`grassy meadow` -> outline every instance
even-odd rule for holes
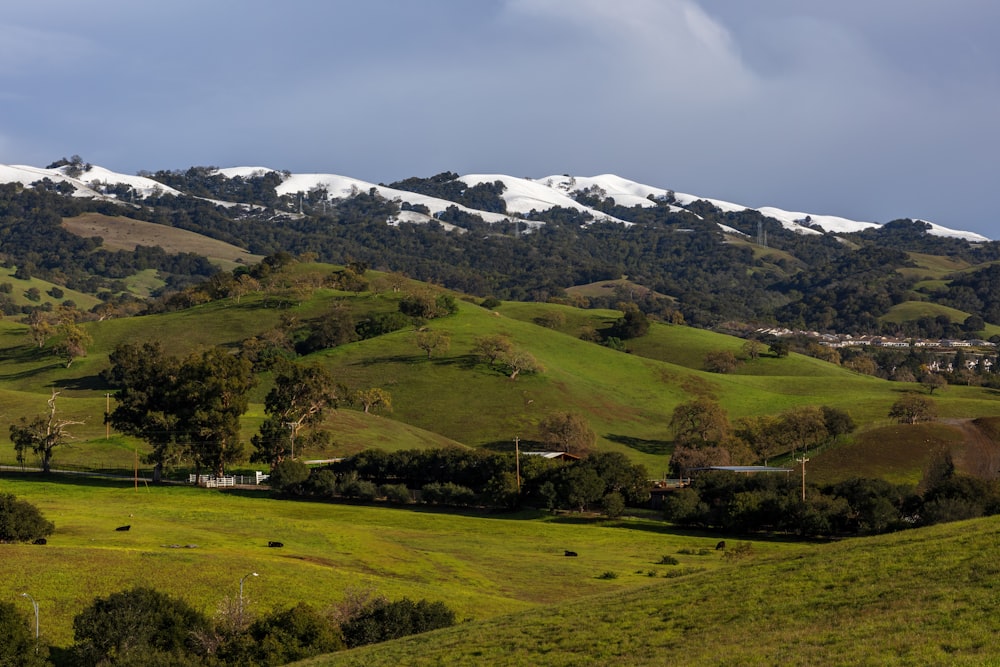
[[[464,621],[479,621],[595,595],[641,588],[660,577],[717,571],[726,564],[713,547],[719,537],[673,531],[661,521],[633,518],[610,521],[529,512],[498,514],[439,512],[424,508],[333,504],[275,500],[259,492],[218,491],[179,486],[146,487],[128,482],[0,472],[0,493],[11,493],[36,505],[57,527],[45,546],[0,544],[1,598],[12,599],[27,590],[39,603],[43,635],[56,647],[72,643],[72,618],[96,597],[143,584],[182,597],[211,616],[225,599],[238,595],[239,578],[253,571],[260,575],[245,582],[245,595],[253,610],[264,611],[305,601],[321,609],[341,602],[349,591],[373,590],[390,598],[442,600]],[[760,555],[808,552],[813,546],[760,540],[753,547]],[[664,554],[677,557],[678,565],[658,565]],[[285,543],[280,549],[266,547],[271,540]],[[579,558],[565,558],[564,549],[578,552]],[[606,571],[619,575],[614,579],[599,578]],[[132,526],[126,533],[113,530],[122,525]]]
[[[899,533],[767,553],[754,544],[749,557],[724,564],[720,568],[677,579],[653,579],[645,586],[608,592],[558,605],[515,613],[497,620],[472,622],[434,632],[299,662],[304,667],[422,665],[627,665],[635,667],[674,664],[697,665],[1000,665],[1000,625],[995,612],[1000,596],[1000,519],[994,517]]]

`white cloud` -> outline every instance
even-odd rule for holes
[[[715,99],[738,95],[754,85],[754,75],[744,66],[737,47],[727,28],[703,11],[698,4],[689,0],[619,0],[613,3],[602,0],[509,0],[505,8],[510,18],[531,21],[546,21],[553,25],[574,28],[577,34],[568,38],[566,46],[572,53],[593,55],[595,43],[600,44],[599,57],[600,69],[613,85],[632,85],[638,88],[670,89],[708,95]]]

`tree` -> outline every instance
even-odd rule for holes
[[[430,330],[423,330],[416,333],[416,343],[417,347],[426,352],[428,360],[436,353],[444,353],[450,348],[451,338],[447,332]]]
[[[126,591],[112,594],[105,598],[96,598],[93,603],[78,614],[73,620],[74,638],[73,651],[80,665],[137,664],[196,664],[196,655],[191,644],[192,634],[197,631],[208,632],[209,620],[184,601],[147,587],[137,587]]]
[[[76,358],[87,356],[87,348],[91,345],[93,341],[92,337],[88,333],[72,320],[65,320],[57,327],[57,333],[63,338],[57,347],[57,350],[66,361],[66,366],[68,369]]]
[[[829,437],[834,439],[842,435],[847,435],[854,431],[856,427],[855,423],[848,412],[840,409],[828,406],[822,406],[821,410],[823,415],[825,426]]]
[[[36,644],[33,620],[29,620],[18,606],[13,603],[5,601],[0,601],[0,665],[7,667],[40,667],[51,664],[47,661],[48,651],[46,646]]]
[[[13,494],[0,494],[0,542],[27,542],[46,537],[54,531],[54,525],[45,519],[37,507],[26,501],[17,499]],[[0,665],[5,664],[0,660]]]
[[[223,475],[226,464],[239,460],[243,453],[240,441],[240,417],[248,408],[249,392],[257,383],[249,361],[237,357],[218,347],[214,347],[190,356],[180,365],[175,392],[176,403],[172,403],[177,415],[176,426],[197,469],[207,466],[217,476]]]
[[[624,303],[618,305],[623,312],[623,317],[617,320],[607,332],[606,337],[613,337],[625,340],[641,337],[645,335],[648,331],[650,326],[647,316],[639,308],[635,303]]]
[[[205,465],[218,475],[222,475],[226,464],[242,457],[239,422],[248,405],[248,392],[257,384],[250,362],[217,347],[193,354],[182,361],[165,356],[158,343],[147,343],[140,347],[130,344],[119,345],[110,356],[111,366],[103,375],[116,388],[117,407],[107,418],[111,425],[125,433],[143,438],[155,446],[150,458],[155,464],[154,480],[159,480],[164,466],[183,456],[190,457],[200,470]]]
[[[239,276],[233,283],[230,288],[234,300],[238,305],[242,297],[250,293],[260,290],[260,282],[245,272]]]
[[[939,373],[926,372],[919,380],[921,384],[927,388],[929,394],[933,395],[934,391],[938,389],[943,389],[947,387],[947,380]]]
[[[505,355],[510,353],[513,348],[510,338],[501,334],[490,334],[492,335],[477,336],[474,340],[473,353],[481,362],[485,362],[491,367]]]
[[[844,366],[853,371],[862,374],[873,376],[877,374],[878,370],[878,365],[874,359],[868,355],[860,355],[844,363]]]
[[[578,453],[589,452],[595,445],[597,436],[585,418],[577,413],[567,412],[561,412],[549,415],[540,422],[539,427],[541,438],[545,443],[559,451]]]
[[[543,368],[531,354],[526,351],[516,348],[511,348],[509,351],[505,352],[498,357],[498,361],[504,366],[509,379],[516,380],[519,375],[523,373],[539,373],[543,371]]]
[[[716,351],[706,354],[704,361],[705,369],[710,372],[725,374],[734,372],[739,367],[739,361],[731,351]]]
[[[745,442],[757,459],[767,465],[768,459],[784,450],[781,435],[781,421],[779,417],[772,415],[747,416],[738,420],[735,430],[736,437]]]
[[[829,436],[823,412],[818,406],[803,406],[785,412],[780,417],[780,431],[785,441],[795,450],[805,450],[822,442]]]
[[[180,458],[183,448],[177,440],[175,427],[178,417],[175,402],[174,390],[180,364],[175,358],[165,356],[159,342],[138,345],[127,343],[119,344],[109,355],[110,367],[101,374],[105,380],[117,390],[115,394],[116,408],[104,418],[116,430],[142,439],[154,447],[148,458],[154,464],[153,482],[160,482],[164,468]]]
[[[900,423],[913,424],[923,421],[929,421],[936,418],[936,406],[932,398],[912,393],[907,393],[892,405],[888,415],[891,418],[896,420]]]
[[[669,426],[677,441],[684,444],[705,444],[722,442],[730,435],[731,427],[727,416],[723,408],[716,402],[708,398],[698,398],[675,407]]]
[[[273,387],[265,398],[265,412],[268,416],[262,424],[259,433],[251,438],[254,450],[251,461],[269,463],[272,468],[286,458],[294,455],[294,443],[302,429],[320,424],[327,408],[336,408],[338,401],[338,393],[333,376],[325,368],[318,366],[304,366],[285,361],[280,363]]]
[[[777,339],[769,345],[769,352],[777,358],[783,358],[788,356],[790,349],[788,341]]]
[[[19,463],[23,462],[25,451],[29,449],[41,458],[43,472],[48,473],[51,469],[51,459],[55,448],[68,442],[71,438],[70,434],[66,432],[66,426],[82,424],[82,421],[57,419],[56,414],[56,399],[59,393],[53,390],[50,398],[47,402],[50,410],[46,416],[38,416],[29,422],[26,418],[22,417],[18,424],[10,425],[10,437],[17,453],[17,459]]]
[[[362,406],[365,413],[369,413],[373,410],[383,409],[390,412],[392,408],[391,397],[389,392],[383,389],[375,387],[363,390],[358,390],[354,395],[354,401]]]
[[[55,330],[51,323],[49,322],[41,311],[35,310],[28,316],[27,321],[29,328],[29,335],[40,350],[44,346],[46,341],[54,334]]]
[[[745,356],[752,361],[758,360],[763,349],[763,342],[752,338],[745,341],[742,347],[742,351]]]

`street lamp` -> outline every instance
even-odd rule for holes
[[[24,591],[21,596],[29,599],[33,607],[35,618],[35,654],[38,650],[38,644],[40,635],[39,630],[39,608],[38,604],[31,595]]]
[[[259,576],[256,572],[252,572],[245,575],[240,579],[239,598],[239,610],[240,616],[242,619],[243,607],[243,597],[244,583],[247,578],[252,576],[255,577]]]

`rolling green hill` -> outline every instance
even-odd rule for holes
[[[467,664],[472,665],[729,665],[932,665],[993,665],[1000,649],[994,615],[1000,546],[1000,521],[993,518],[945,525],[882,537],[851,540],[813,547],[797,554],[752,555],[719,569],[673,580],[652,580],[648,586],[596,596],[482,622],[468,623],[434,632],[299,662],[304,667]]]
[[[550,413],[569,410],[584,415],[598,436],[598,449],[620,451],[658,475],[665,470],[671,446],[668,425],[675,406],[705,394],[718,400],[733,420],[743,416],[778,413],[797,406],[826,405],[843,409],[864,429],[886,424],[889,408],[904,390],[916,390],[918,386],[884,381],[794,353],[784,359],[766,355],[745,364],[734,374],[713,374],[701,370],[706,353],[725,349],[739,354],[743,340],[701,329],[654,323],[647,336],[629,341],[628,354],[579,339],[580,329],[605,327],[621,315],[615,310],[581,310],[566,305],[508,302],[491,311],[458,299],[458,313],[426,322],[425,328],[449,335],[450,349],[430,356],[417,347],[415,327],[313,353],[300,361],[327,366],[337,379],[353,389],[380,387],[392,394],[393,411],[356,420],[354,411],[345,407],[331,414],[327,423],[336,444],[330,451],[316,452],[316,458],[347,454],[367,445],[396,448],[446,442],[475,447],[509,448],[515,436],[529,443],[539,437],[538,423]],[[84,323],[94,340],[88,355],[66,368],[50,351],[55,339],[39,350],[28,338],[26,325],[0,320],[0,389],[7,421],[42,412],[51,390],[60,390],[60,411],[87,422],[76,429],[76,449],[56,456],[84,464],[91,446],[104,440],[103,414],[108,391],[99,376],[110,351],[120,342],[160,341],[168,354],[183,354],[216,344],[236,350],[241,341],[291,322],[303,327],[336,306],[349,309],[357,320],[376,312],[395,312],[404,292],[354,293],[314,287],[297,294],[294,305],[276,308],[274,299],[258,294],[218,300],[174,312]],[[537,359],[545,371],[513,380],[473,357],[472,349],[476,337],[501,333]],[[1000,397],[988,389],[962,386],[934,395],[942,417],[969,418],[1000,415]],[[264,373],[242,425],[247,442],[263,416],[263,402],[271,377]],[[290,270],[300,279],[330,273],[330,265],[300,264]],[[121,452],[130,466],[132,447],[125,439]],[[12,450],[0,451],[0,461],[12,461]],[[556,329],[539,325],[537,321],[555,322]]]

